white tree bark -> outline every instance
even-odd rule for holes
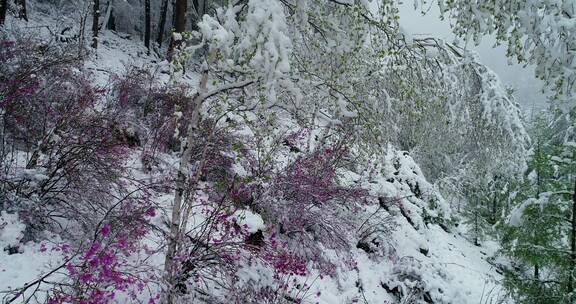
[[[178,244],[181,238],[181,231],[186,229],[181,226],[181,215],[183,207],[183,194],[184,194],[191,156],[191,143],[199,125],[200,115],[200,109],[204,100],[204,93],[207,89],[208,75],[208,70],[206,67],[201,76],[198,91],[193,99],[193,111],[191,116],[186,138],[181,149],[181,156],[176,181],[176,189],[172,212],[171,224],[167,252],[165,258],[165,279],[168,286],[165,298],[165,304],[172,304],[174,300],[173,288],[175,284],[175,278],[174,259],[178,249]]]
[[[253,83],[255,81],[249,80],[241,81],[223,85],[213,90],[208,90],[207,86],[209,75],[209,70],[206,64],[202,70],[198,91],[193,99],[193,110],[191,116],[186,138],[182,144],[180,161],[176,181],[176,190],[173,205],[169,236],[164,268],[167,287],[166,293],[164,299],[164,303],[169,304],[174,303],[175,297],[173,290],[176,283],[176,278],[174,260],[177,254],[180,250],[179,245],[185,232],[191,209],[183,200],[186,188],[190,187],[189,201],[193,200],[201,172],[197,172],[191,184],[187,185],[187,180],[192,152],[192,144],[199,127],[200,119],[200,112],[203,102],[216,94],[230,90],[244,87]],[[200,163],[205,163],[203,158]],[[205,152],[202,157],[205,158]]]

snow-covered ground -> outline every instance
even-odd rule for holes
[[[498,249],[494,242],[486,241],[480,246],[473,245],[465,236],[465,224],[458,225],[459,219],[452,211],[434,186],[428,183],[410,156],[402,152],[391,152],[388,159],[381,160],[378,173],[372,176],[359,172],[340,172],[344,183],[359,183],[375,197],[383,198],[384,203],[374,202],[362,205],[355,213],[357,224],[381,221],[382,230],[361,244],[353,240],[351,256],[354,262],[350,267],[342,267],[336,276],[320,276],[317,270],[310,268],[307,276],[296,278],[298,282],[308,285],[304,302],[327,304],[332,303],[438,303],[469,304],[500,303],[502,292],[499,282],[502,278],[489,261]],[[63,259],[61,241],[58,236],[48,235],[44,242],[19,244],[23,236],[24,226],[16,214],[1,212],[0,217],[0,267],[0,292],[12,290],[34,281],[62,265]],[[167,65],[154,56],[148,56],[140,41],[134,41],[112,32],[104,31],[100,40],[100,45],[96,54],[91,54],[85,64],[85,68],[93,73],[96,84],[104,85],[113,73],[121,73],[126,67],[133,66],[148,68],[158,73],[164,80],[168,82]],[[237,213],[239,221],[247,224],[250,232],[255,232],[267,224],[260,215],[250,210]],[[152,221],[162,224],[162,214],[168,214],[173,197],[169,194],[158,194],[157,204],[167,210],[157,215]],[[247,280],[264,277],[259,271],[270,271],[256,266],[246,266],[241,275],[242,279]],[[198,80],[198,76],[190,72],[182,76],[180,80],[194,86]],[[163,259],[159,253],[148,262],[161,273]],[[29,25],[50,23],[49,18],[32,19]],[[142,178],[149,178],[138,166],[134,164],[134,174]],[[324,255],[338,259],[338,252],[326,249]],[[147,240],[152,246],[161,242],[151,237]],[[166,155],[167,164],[176,165],[174,160]],[[51,281],[65,275],[65,271],[60,271]]]

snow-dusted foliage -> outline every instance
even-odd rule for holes
[[[430,38],[414,39],[403,34],[395,20],[389,16],[394,15],[394,2],[379,2],[377,13],[361,4],[309,2],[305,7],[311,12],[304,18],[297,8],[289,10],[294,42],[294,62],[291,67],[300,77],[298,84],[302,95],[285,98],[288,105],[300,99],[311,100],[290,111],[311,125],[321,127],[320,136],[330,136],[331,132],[340,132],[343,128],[352,131],[359,151],[368,159],[388,143],[410,152],[417,158],[425,172],[432,180],[450,177],[472,168],[484,175],[512,174],[522,171],[528,137],[525,131],[518,106],[505,90],[496,75],[480,63],[476,55],[438,39]],[[485,161],[496,156],[500,164]]]
[[[534,143],[529,156],[529,166],[525,173],[525,179],[513,188],[512,201],[513,207],[506,219],[503,231],[503,252],[510,257],[513,266],[507,272],[505,278],[506,287],[518,303],[537,303],[574,302],[574,273],[576,266],[576,194],[574,174],[576,150],[572,139],[575,120],[571,114],[559,111],[555,114],[539,116],[533,123],[533,133]]]
[[[35,294],[48,292],[49,303],[87,302],[89,298],[94,303],[107,303],[120,292],[131,293],[133,297],[142,291],[144,285],[149,283],[154,273],[147,273],[145,269],[133,270],[140,263],[130,258],[143,252],[142,237],[149,232],[147,226],[148,218],[155,214],[150,191],[153,186],[131,179],[128,166],[129,151],[140,144],[138,138],[126,129],[125,118],[116,99],[106,100],[106,89],[92,86],[85,72],[80,71],[80,61],[67,50],[53,44],[34,39],[14,40],[3,38],[0,86],[2,93],[2,118],[1,207],[4,215],[16,214],[24,227],[19,234],[18,242],[9,242],[4,248],[8,254],[20,253],[29,241],[42,243],[38,252],[56,251],[61,253],[59,264],[44,277],[6,291],[4,297],[8,303],[31,297]],[[64,239],[55,244],[43,244],[55,234]],[[43,280],[53,274],[56,280],[48,284]],[[71,284],[77,288],[67,288]]]
[[[74,71],[75,57],[50,49],[51,45],[37,44],[33,41],[19,41],[3,40],[2,59],[2,75],[0,86],[3,92],[2,109],[2,120],[4,141],[2,159],[2,187],[5,192],[4,209],[19,213],[28,220],[27,239],[35,239],[35,233],[50,227],[57,229],[59,233],[66,233],[70,226],[87,232],[94,227],[94,212],[104,214],[108,207],[102,202],[113,198],[106,193],[111,188],[123,188],[117,179],[122,173],[123,150],[130,145],[117,135],[118,113],[106,106],[98,111],[94,111],[103,93],[90,85],[81,74]],[[62,215],[70,212],[78,215],[76,224],[60,219]]]
[[[514,1],[450,1],[438,0],[440,10],[454,20],[454,30],[457,35],[467,40],[473,40],[478,44],[484,34],[494,34],[500,43],[504,43],[508,49],[508,55],[515,58],[520,62],[527,62],[536,65],[536,76],[546,81],[548,89],[556,90],[558,97],[564,100],[570,100],[576,91],[576,68],[574,64],[574,52],[576,37],[576,9],[572,0],[553,1],[546,0]]]
[[[528,139],[517,106],[493,74],[471,53],[434,38],[412,39],[399,30],[396,2],[283,0],[213,1],[207,10],[205,1],[176,1],[172,14],[183,4],[193,4],[194,23],[184,26],[191,32],[173,32],[168,61],[130,41],[125,33],[138,34],[143,27],[129,16],[140,1],[81,1],[94,6],[94,22],[84,9],[74,10],[68,1],[53,3],[30,0],[30,12],[42,10],[47,16],[36,17],[59,29],[38,30],[46,39],[18,39],[14,33],[27,30],[10,15],[0,43],[0,110],[2,143],[0,169],[0,263],[12,277],[22,261],[36,255],[47,263],[0,287],[5,302],[92,303],[405,303],[471,303],[500,300],[498,279],[483,256],[493,251],[475,238],[475,245],[459,234],[471,226],[457,227],[459,218],[440,190],[457,197],[476,198],[497,188],[495,180],[522,172]],[[92,25],[98,49],[87,51],[86,26]],[[164,1],[152,1],[152,7],[164,7]],[[72,19],[71,30],[59,30]],[[52,9],[63,14],[51,18]]]
[[[506,93],[497,76],[486,67],[479,63],[475,55],[446,46],[443,42],[429,41],[438,47],[439,54],[435,59],[438,65],[433,71],[450,71],[436,84],[425,85],[421,88],[399,90],[398,100],[407,99],[412,108],[406,110],[400,105],[392,105],[392,114],[397,115],[399,123],[397,141],[405,149],[412,150],[429,177],[435,180],[457,175],[459,170],[475,170],[477,175],[483,176],[510,175],[521,172],[524,165],[524,156],[529,139],[522,122],[520,110],[512,97]],[[406,87],[404,79],[395,85]],[[495,157],[499,162],[490,162]],[[430,78],[435,76],[429,73]]]
[[[246,11],[242,20],[238,21],[236,17],[240,8],[230,4],[226,7],[218,9],[215,17],[204,15],[203,20],[198,24],[200,33],[209,47],[207,53],[216,52],[215,56],[220,56],[216,62],[217,68],[227,71],[243,72],[249,74],[256,74],[252,76],[267,85],[271,85],[281,79],[286,78],[290,68],[291,40],[287,35],[288,28],[284,11],[281,3],[276,1],[266,1],[250,0],[247,4]],[[274,87],[269,87],[268,98],[275,98]]]

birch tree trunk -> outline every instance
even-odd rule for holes
[[[537,200],[540,196],[541,190],[541,172],[542,168],[540,163],[538,163],[536,170],[537,178],[536,176],[537,184],[537,191],[536,196]],[[534,277],[537,281],[539,278],[539,267],[538,263],[535,263],[534,268]],[[541,156],[541,144],[539,139],[536,145],[536,155]],[[538,246],[538,242],[536,242],[535,246]]]
[[[165,303],[170,304],[174,303],[174,296],[173,292],[175,283],[175,273],[174,260],[175,256],[178,251],[178,243],[181,238],[181,231],[187,227],[181,227],[183,204],[183,198],[186,187],[186,182],[189,171],[189,165],[191,158],[191,145],[199,125],[200,115],[200,109],[204,100],[204,95],[207,90],[208,74],[208,70],[206,67],[201,76],[198,91],[193,99],[193,111],[191,115],[189,126],[187,132],[187,137],[182,146],[181,151],[181,156],[176,181],[176,190],[173,205],[169,239],[167,251],[165,259],[165,278],[168,289],[165,298]],[[191,197],[194,197],[194,191],[191,191]],[[196,188],[193,184],[194,190]]]
[[[175,296],[173,293],[177,276],[175,272],[176,268],[174,264],[175,257],[182,250],[179,245],[183,235],[186,231],[191,209],[190,205],[194,198],[195,193],[206,158],[206,151],[205,149],[198,170],[190,184],[186,181],[189,174],[189,169],[192,153],[192,146],[199,127],[200,119],[200,110],[205,100],[215,95],[229,90],[242,88],[254,83],[256,81],[250,80],[239,81],[221,86],[209,91],[207,87],[209,76],[209,68],[207,63],[205,63],[202,70],[198,90],[192,101],[193,111],[192,111],[185,141],[182,143],[179,167],[176,179],[176,186],[170,225],[170,230],[164,268],[167,287],[166,293],[164,299],[164,304],[174,304]],[[188,205],[184,201],[184,195],[188,187],[188,194]],[[213,56],[208,55],[210,63]]]

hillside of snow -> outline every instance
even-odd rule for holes
[[[418,165],[408,153],[389,146],[369,162],[354,162],[354,147],[341,149],[342,141],[337,141],[325,148],[320,141],[322,130],[301,126],[292,115],[279,113],[273,128],[258,129],[255,127],[263,118],[251,113],[219,113],[225,118],[216,123],[221,133],[199,136],[194,142],[202,143],[209,138],[218,141],[206,151],[199,148],[195,155],[209,154],[205,161],[197,161],[209,169],[199,179],[186,224],[189,239],[184,239],[201,257],[192,262],[187,256],[179,256],[187,276],[181,279],[181,303],[452,303],[453,304],[502,303],[501,277],[494,263],[497,244],[488,241],[477,247],[466,237],[467,228],[436,186],[428,182]],[[120,179],[127,194],[136,195],[135,206],[122,203],[124,191],[111,196],[92,195],[90,199],[103,198],[92,208],[77,210],[86,220],[76,222],[62,217],[55,223],[40,224],[31,228],[31,211],[44,201],[36,194],[52,179],[50,161],[53,155],[42,150],[35,167],[30,165],[31,154],[24,145],[12,147],[10,166],[2,168],[0,189],[0,297],[4,303],[67,303],[82,290],[91,290],[85,303],[156,303],[162,290],[165,252],[175,190],[172,181],[178,172],[178,150],[158,150],[149,156],[149,142],[144,139],[155,131],[153,123],[139,125],[128,120],[136,116],[140,102],[148,95],[126,97],[128,105],[119,106],[120,129],[128,140],[134,137],[139,139],[123,148],[114,166],[123,169]],[[72,72],[86,75],[86,83],[102,90],[95,93],[97,101],[89,111],[108,109],[104,101],[122,96],[114,87],[115,80],[136,69],[154,75],[154,84],[125,83],[128,89],[139,86],[161,86],[172,82],[169,63],[147,53],[138,41],[122,34],[104,30],[100,38],[99,50],[90,52]],[[7,49],[25,32],[45,39],[52,39],[47,29],[64,27],[48,17],[37,14],[24,26],[15,20],[5,29],[0,43]],[[201,75],[191,69],[176,77],[189,90],[183,94],[193,97]],[[261,151],[268,153],[269,169],[256,173],[255,164],[262,164]],[[51,134],[41,140],[56,145],[66,134]],[[67,210],[50,200],[50,213]],[[209,110],[218,103],[214,101],[204,108],[203,117],[215,115]],[[74,193],[72,204],[83,204],[83,193]],[[337,159],[338,167],[323,167],[325,160]],[[174,111],[176,119],[186,120],[186,110]],[[122,237],[127,230],[138,238],[129,240]],[[219,219],[209,228],[203,224],[214,217]],[[81,132],[71,140],[90,135]],[[219,189],[222,179],[231,183]],[[131,109],[132,97],[138,105]],[[4,58],[2,64],[15,63]]]

